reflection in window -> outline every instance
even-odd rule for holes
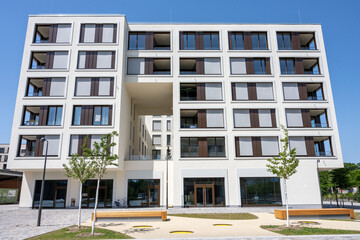
[[[59,126],[61,125],[62,113],[62,107],[49,107],[48,120],[47,125],[52,126]]]
[[[291,40],[291,34],[289,33],[278,33],[277,35],[278,49],[281,50],[290,50],[292,49]]]
[[[75,107],[74,108],[73,121],[73,125],[80,125],[81,117],[81,109],[83,109],[79,106],[77,106]]]
[[[145,48],[145,33],[130,33],[129,38],[129,50],[144,50]]]
[[[183,49],[186,50],[195,50],[195,33],[183,33],[183,45],[184,43]]]
[[[266,66],[265,59],[254,59],[254,74],[266,74]]]
[[[244,48],[244,41],[243,34],[241,33],[232,33],[232,40],[231,38],[232,44],[232,49],[235,50],[243,50]]]
[[[215,50],[219,49],[219,34],[217,33],[205,33],[203,34],[204,48],[206,50]]]
[[[292,59],[280,59],[280,62],[281,74],[295,74],[294,60]]]
[[[267,42],[266,33],[252,33],[252,49],[255,50],[266,50],[267,48]]]

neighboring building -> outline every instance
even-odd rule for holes
[[[9,144],[0,144],[0,169],[5,170],[7,169],[8,156],[9,150]]]
[[[277,154],[281,148],[281,123],[289,128],[290,148],[296,147],[300,162],[297,173],[288,181],[289,205],[295,208],[312,208],[321,206],[318,171],[344,167],[321,26],[315,24],[128,24],[124,15],[37,15],[29,18],[12,131],[8,168],[24,172],[20,207],[38,206],[45,147],[39,140],[44,136],[49,142],[45,203],[46,207],[68,207],[73,202],[78,205],[78,181],[65,177],[62,165],[68,161],[72,153],[80,153],[86,135],[90,135],[89,146],[104,134],[116,130],[120,136],[114,140],[118,144],[112,150],[119,158],[117,167],[111,167],[101,184],[99,207],[111,207],[114,200],[126,198],[130,207],[164,206],[166,197],[165,125],[165,115],[171,115],[171,159],[169,163],[169,204],[175,207],[250,206],[282,205],[284,197],[282,191],[283,183],[266,170],[266,159]],[[83,187],[83,207],[94,207],[95,180],[89,180]],[[152,129],[155,119],[161,119],[161,154],[152,154],[160,140]],[[21,153],[20,144],[26,144],[25,152]]]

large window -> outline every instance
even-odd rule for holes
[[[293,59],[280,59],[280,62],[281,74],[295,74],[295,70],[294,61]]]
[[[278,49],[281,50],[292,50],[291,39],[291,33],[277,33]]]
[[[252,40],[252,49],[255,50],[264,50],[268,49],[267,46],[267,40],[266,33],[253,33],[251,34]]]
[[[152,160],[160,160],[161,158],[161,150],[152,150]]]
[[[159,207],[160,205],[160,179],[129,179],[128,182],[128,207]]]
[[[101,180],[100,182],[99,191],[98,204],[97,208],[110,208],[112,207],[113,197],[113,180]],[[97,185],[97,180],[88,180],[83,184],[82,191],[82,207],[90,208],[94,208],[95,204],[96,191]]]
[[[94,108],[93,125],[109,125],[109,106],[95,106]]]
[[[145,33],[141,33],[135,32],[129,34],[129,50],[144,50],[145,48],[145,40],[146,36]]]
[[[230,49],[235,50],[243,50],[244,48],[244,38],[243,33],[233,33],[231,34],[232,48]]]
[[[204,50],[218,50],[219,48],[219,35],[216,31],[216,33],[205,33],[203,34]]]
[[[44,193],[42,205],[43,208],[65,208],[66,204],[67,181],[68,180],[45,180],[44,191]],[[38,208],[40,203],[41,184],[41,180],[36,180],[35,183],[35,188],[33,202],[33,208]]]
[[[276,205],[281,206],[282,204],[281,193],[280,182],[279,178],[273,177],[252,177],[248,178],[240,178],[241,206],[262,205]]]
[[[195,50],[195,33],[183,33],[182,37],[183,45],[183,49],[186,50]]]
[[[181,157],[225,157],[225,138],[223,137],[182,137],[181,140]]]
[[[208,154],[209,157],[225,157],[225,139],[223,138],[207,138]]]
[[[199,155],[199,153],[198,138],[181,138],[181,157],[198,157]]]
[[[267,74],[266,69],[266,59],[255,59],[253,60],[254,64],[254,74]]]

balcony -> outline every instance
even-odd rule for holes
[[[221,74],[220,63],[220,58],[180,58],[180,75],[219,75]]]
[[[311,127],[314,128],[328,128],[328,122],[326,109],[310,109]]]
[[[128,58],[128,65],[127,74],[130,75],[170,75],[171,73],[171,67],[170,58]]]
[[[299,32],[301,33],[295,32],[278,32],[277,35],[278,49],[281,50],[314,50],[318,49],[316,47],[315,36],[314,32]]]
[[[62,106],[25,106],[24,109],[24,113],[22,122],[22,126],[60,126],[62,122]]]
[[[321,101],[325,100],[324,98],[324,94],[323,90],[322,83],[283,83],[284,99],[284,100],[288,101],[295,100],[304,100]]]
[[[69,43],[70,41],[71,29],[71,25],[69,24],[54,24],[50,25],[36,25],[33,43],[41,44],[46,43]]]
[[[126,155],[125,160],[126,161],[152,161],[161,160],[165,160],[167,159],[163,159],[157,156],[156,157],[145,155]]]
[[[281,74],[286,75],[300,74],[311,75],[317,75],[321,74],[319,64],[319,59],[315,58],[280,58],[280,64]]]
[[[315,156],[322,157],[324,156],[328,157],[333,156],[333,153],[331,143],[331,138],[329,137],[314,137],[314,142]]]
[[[128,49],[131,50],[170,50],[170,32],[130,32],[129,35],[129,44]]]
[[[182,110],[180,111],[181,121],[181,128],[198,128],[198,110]]]

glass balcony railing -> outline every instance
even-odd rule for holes
[[[315,151],[315,156],[332,156],[332,152],[330,151]]]
[[[314,128],[327,128],[328,127],[327,123],[311,123],[311,127]]]
[[[181,128],[198,128],[198,125],[196,124],[181,124]]]
[[[38,121],[32,120],[28,121],[24,121],[23,125],[28,126],[38,126]]]

